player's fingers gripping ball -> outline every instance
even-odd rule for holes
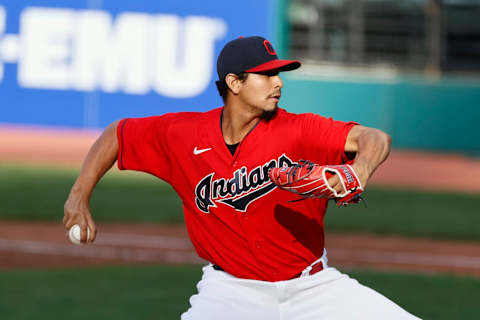
[[[69,230],[68,234],[71,242],[74,244],[78,245],[82,245],[83,244],[81,241],[81,229],[79,225],[78,224],[74,224]],[[89,227],[87,227],[87,242],[90,237],[91,232]]]
[[[321,166],[305,160],[300,160],[298,163],[290,167],[273,168],[269,170],[269,177],[279,188],[297,194],[303,198],[321,198],[334,199],[338,206],[342,206],[359,202],[363,191],[360,180],[351,166],[346,164],[338,165],[327,165]],[[342,187],[342,191],[337,191],[329,184],[328,179],[334,175],[338,175]]]

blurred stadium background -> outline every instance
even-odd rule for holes
[[[480,293],[480,135],[477,124],[480,116],[480,2],[476,0],[247,0],[236,2],[213,0],[195,1],[97,0],[71,1],[49,0],[2,0],[0,6],[0,314],[3,319],[107,319],[177,319],[186,308],[200,275],[200,263],[185,238],[180,202],[169,186],[143,174],[110,172],[98,186],[92,200],[92,210],[101,230],[96,246],[74,247],[67,242],[61,222],[64,202],[88,148],[108,123],[121,118],[155,115],[178,111],[205,111],[222,104],[214,85],[216,56],[226,42],[239,36],[260,35],[270,38],[280,57],[300,59],[304,64],[300,70],[282,75],[285,87],[280,105],[293,112],[312,112],[342,120],[351,120],[384,130],[394,138],[391,158],[378,170],[366,194],[370,207],[330,208],[327,217],[327,241],[331,263],[388,296],[424,319],[477,319],[480,314],[476,301]]]

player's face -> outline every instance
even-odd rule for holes
[[[258,73],[250,73],[245,81],[242,85],[242,88],[239,93],[241,99],[250,109],[252,111],[261,116],[274,112],[275,112],[281,95],[281,90],[283,86],[283,83],[279,76],[279,72],[276,70]]]

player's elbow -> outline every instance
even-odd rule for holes
[[[376,141],[376,144],[382,145],[386,148],[390,149],[391,144],[392,140],[391,136],[387,133],[379,129],[373,128],[366,128],[365,132],[365,136]]]
[[[385,159],[389,154],[391,149],[392,139],[392,138],[389,134],[377,129],[375,130],[377,131],[376,133],[378,141],[378,143],[382,148],[385,155]]]
[[[379,130],[383,144],[389,149],[391,148],[392,141],[392,137],[389,134]]]
[[[122,120],[118,120],[114,121],[107,126],[105,130],[109,130],[116,131],[119,123]]]
[[[388,157],[391,148],[392,140],[391,136],[385,132],[381,130],[374,128],[367,128],[364,133],[365,133],[365,139],[368,140],[375,145],[375,149],[380,153],[384,155],[384,158]]]

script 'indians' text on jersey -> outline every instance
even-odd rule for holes
[[[294,202],[299,198],[292,193],[276,188],[268,178],[268,169],[274,166],[289,166],[304,158],[319,164],[340,164],[349,161],[344,149],[348,132],[356,123],[337,121],[313,114],[293,114],[279,108],[275,117],[268,121],[262,120],[245,136],[232,156],[225,143],[221,129],[222,107],[206,112],[188,112],[143,118],[130,118],[120,121],[117,132],[119,147],[118,165],[120,169],[136,170],[150,173],[170,183],[182,200],[185,222],[191,239],[199,256],[221,267],[236,277],[270,281],[286,280],[291,278],[322,255],[324,247],[324,219],[327,203],[326,199],[310,199]]]

